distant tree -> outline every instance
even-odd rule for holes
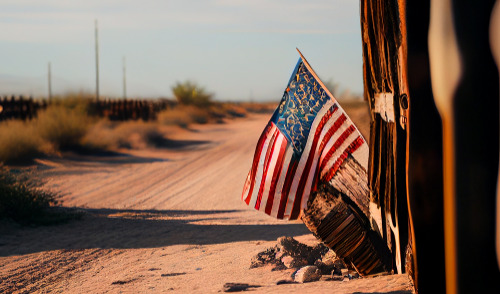
[[[202,87],[190,81],[186,81],[184,82],[178,82],[172,87],[172,91],[175,97],[180,104],[187,105],[192,105],[200,107],[207,106],[211,104],[211,100],[214,94],[208,92]]]

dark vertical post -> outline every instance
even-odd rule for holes
[[[98,23],[96,18],[95,23],[95,52],[96,72],[96,101],[99,101],[99,55],[98,36]]]
[[[496,259],[495,236],[496,211],[495,202],[499,157],[499,73],[492,55],[489,39],[489,26],[494,0],[472,2],[464,1],[453,1],[454,24],[462,63],[463,72],[454,96],[453,105],[455,133],[455,170],[457,245],[457,285],[460,293],[471,293],[477,290],[478,285],[484,293],[500,293],[500,273]],[[480,275],[473,269],[481,269]]]
[[[127,58],[123,57],[123,99],[126,99],[127,98],[126,91],[126,59]]]
[[[418,292],[423,293],[445,293],[444,239],[443,206],[443,168],[442,143],[443,139],[441,119],[434,102],[431,84],[428,45],[428,36],[430,16],[430,0],[408,0],[406,14],[407,25],[408,61],[408,85],[410,94],[412,98],[409,119],[410,124],[409,163],[408,175],[409,179],[409,199],[413,224],[417,254],[414,255],[418,269]]]
[[[51,64],[49,61],[48,66],[48,100],[51,101],[52,99],[52,88],[51,71]]]

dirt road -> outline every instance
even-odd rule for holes
[[[30,292],[81,293],[161,293],[171,291],[182,293],[207,293],[220,291],[225,283],[247,283],[260,286],[253,292],[298,293],[315,293],[332,292],[339,293],[400,291],[411,294],[408,278],[403,275],[368,278],[343,282],[326,281],[304,284],[276,285],[276,281],[290,276],[290,271],[272,271],[268,268],[249,269],[250,261],[255,254],[273,245],[279,236],[295,236],[303,242],[314,243],[315,239],[301,222],[282,222],[247,208],[240,199],[243,182],[250,167],[255,145],[269,115],[254,115],[249,118],[232,121],[226,124],[197,126],[188,131],[178,131],[168,134],[171,143],[169,148],[149,150],[121,150],[121,156],[85,156],[67,155],[63,157],[38,160],[39,175],[46,181],[45,187],[60,194],[64,206],[81,208],[85,213],[83,219],[61,225],[42,227],[22,227],[9,223],[0,223],[0,292],[26,293]]]

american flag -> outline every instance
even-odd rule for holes
[[[278,107],[263,132],[257,144],[252,166],[245,183],[242,198],[247,205],[276,218],[293,220],[299,218],[302,210],[306,208],[309,195],[317,187],[318,181],[333,183],[332,179],[346,159],[351,156],[366,170],[369,150],[365,140],[330,92],[320,80],[302,55],[301,55]],[[346,187],[338,187],[339,191]]]

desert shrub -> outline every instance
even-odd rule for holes
[[[186,128],[193,122],[190,115],[180,107],[176,107],[176,108],[163,111],[158,114],[158,121],[160,124],[167,125],[174,125],[179,126],[183,128]]]
[[[194,123],[199,124],[204,124],[212,121],[214,117],[211,114],[211,108],[203,108],[192,105],[179,105],[177,107],[163,111],[158,114],[158,120],[160,124],[167,125],[176,125],[185,128]]]
[[[51,105],[61,106],[62,107],[73,110],[82,114],[88,114],[93,112],[92,103],[94,100],[94,95],[89,93],[83,92],[70,92],[62,96],[56,96],[50,101]]]
[[[107,150],[119,148],[129,148],[159,147],[165,139],[163,134],[159,129],[157,124],[139,121],[117,122],[113,122],[106,120],[102,120],[92,126],[82,140],[82,145],[88,149]]]
[[[188,105],[194,105],[200,107],[202,107],[210,105],[213,94],[207,92],[204,88],[200,86],[195,83],[188,81],[182,83],[178,82],[172,87],[172,91],[179,104]]]
[[[25,161],[43,153],[47,153],[51,148],[44,142],[35,129],[34,124],[27,122],[13,120],[0,123],[0,162],[5,162],[9,163],[12,162]]]
[[[0,218],[10,219],[23,224],[50,224],[57,223],[81,217],[79,214],[51,210],[51,208],[59,204],[55,194],[44,191],[37,187],[37,183],[29,180],[29,176],[24,178],[11,172],[8,168],[0,164]]]
[[[70,108],[59,105],[51,105],[45,110],[41,112],[35,122],[36,124],[36,130],[41,137],[43,139],[52,144],[55,149],[62,149],[62,150],[81,146],[80,145],[81,139],[84,137],[91,123],[91,120],[88,116],[85,111],[79,108]]]

